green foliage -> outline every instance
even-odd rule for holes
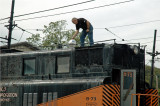
[[[44,37],[42,42],[43,46],[47,46],[61,44],[65,44],[63,43],[65,42],[61,41],[67,37],[70,37],[65,35],[66,33],[66,31],[64,31],[66,26],[66,21],[62,20],[63,21],[52,22],[48,25],[50,26],[45,26],[47,25],[44,26],[45,30],[44,28],[43,32],[45,35],[45,37]]]
[[[153,87],[157,88],[156,87],[156,74],[158,77],[158,88],[160,88],[160,69],[155,67],[154,70],[153,84]],[[150,83],[151,67],[149,66],[145,66],[145,78],[146,82]]]
[[[37,34],[33,35],[25,40],[27,40],[27,41],[35,45],[40,46],[42,44],[38,43],[42,41],[41,40],[40,34]]]
[[[33,35],[30,37],[26,39],[29,42],[33,43],[33,44],[38,46],[42,48],[53,49],[55,49],[59,44],[64,45],[66,45],[67,44],[69,40],[71,40],[72,37],[75,32],[75,30],[66,30],[66,24],[67,26],[66,20],[60,20],[62,21],[50,22],[48,26],[44,25],[43,35],[44,34],[46,35],[41,39],[40,35],[39,34]],[[79,43],[80,45],[80,37],[79,37],[81,33],[79,33],[75,39],[78,45]],[[89,42],[88,37],[87,35],[86,40],[87,44]]]

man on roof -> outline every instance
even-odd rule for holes
[[[90,45],[91,47],[94,43],[93,38],[93,27],[89,21],[84,18],[72,18],[73,25],[74,23],[76,27],[76,31],[73,36],[72,39],[76,39],[75,38],[79,32],[79,29],[82,28],[83,29],[80,37],[81,47],[84,47],[84,43],[86,35],[88,35],[89,41],[90,41]]]

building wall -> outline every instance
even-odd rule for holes
[[[34,50],[30,48],[23,45],[18,45],[20,46],[12,47],[10,48],[13,49],[14,49],[22,51],[34,51]]]

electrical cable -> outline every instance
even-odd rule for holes
[[[134,39],[130,39],[127,41],[135,40],[148,39],[154,38],[152,37],[144,37],[146,38],[140,38]],[[156,36],[159,37],[160,37],[160,36]]]
[[[145,42],[141,44],[153,43],[153,41],[149,42]],[[156,40],[156,41],[160,41],[160,40]]]
[[[147,65],[151,62],[147,60],[148,62],[148,63],[144,65]]]
[[[4,41],[0,41],[0,42],[4,44],[9,42]]]
[[[132,39],[126,40],[128,41],[137,40],[146,39],[150,39],[154,37],[147,37],[143,38]],[[160,37],[160,36],[156,36],[159,37]],[[120,40],[119,42],[121,42]],[[157,39],[157,41],[158,41],[158,40]],[[153,41],[152,40],[152,42],[153,42]],[[149,43],[149,42],[148,41],[148,43]]]
[[[151,21],[141,22],[133,24],[129,24],[118,26],[113,26],[108,28],[116,28],[121,27],[132,26],[141,24],[145,24],[155,22],[160,21],[160,20],[153,20]]]
[[[122,41],[129,41],[136,40],[147,39],[154,38],[152,37],[146,37],[144,38],[140,38],[134,39],[124,40],[124,38]],[[102,29],[105,29],[117,37],[121,39],[122,39],[122,38],[117,35],[109,30],[110,29],[104,28]],[[28,29],[26,30],[31,30],[42,31],[44,29]],[[148,43],[152,43],[150,42],[145,42]],[[160,36],[156,36],[159,37],[160,37]],[[117,41],[120,42],[121,42],[121,41]],[[145,44],[144,42],[143,44]],[[21,28],[21,30],[22,30],[22,29]]]
[[[55,8],[44,10],[39,11],[35,12],[29,13],[24,14],[15,16],[13,17],[19,17],[29,15],[37,14],[38,13],[45,12],[53,10],[60,9],[64,8],[78,5],[90,2],[94,1],[95,0],[90,0],[88,1],[82,2],[68,5]],[[5,20],[11,18],[9,17],[1,19],[0,20],[0,21]]]
[[[28,31],[27,31],[22,28],[18,26],[15,26],[20,29],[21,29],[21,30],[31,34],[34,35],[36,35],[32,33]]]
[[[160,20],[153,20],[151,21],[140,22],[136,23],[123,25],[115,26],[107,27],[111,29],[114,28],[125,27],[132,26],[136,25],[145,24],[156,22],[160,21]],[[103,28],[93,28],[96,29],[105,29]]]
[[[5,23],[0,23],[0,24],[4,24],[9,22],[3,22]]]
[[[143,38],[131,39],[127,40],[127,41],[137,40],[146,39],[150,39],[154,37],[145,37]],[[114,35],[121,39],[123,39],[119,37],[119,36],[112,32],[108,29],[106,27],[106,30],[110,32]],[[43,29],[27,29],[25,30],[30,30],[43,31]],[[160,37],[160,36],[156,36],[159,37]],[[105,29],[104,27],[103,29]],[[16,29],[15,28],[15,30],[16,30]],[[119,42],[120,42],[120,41],[119,40]],[[126,40],[125,40],[125,41],[126,41]]]
[[[136,24],[120,25],[120,26],[107,27],[109,28],[125,27],[125,26],[139,25],[135,23]],[[44,29],[27,29],[27,30],[36,30],[36,31],[40,31]],[[153,21],[148,21],[150,24],[151,22],[157,22],[157,21],[160,21],[160,20],[153,20]],[[141,24],[146,24],[147,22],[141,22]],[[94,29],[105,29],[105,28],[94,28]],[[9,22],[0,23],[0,24],[4,24]],[[133,40],[138,40],[138,39],[133,39]],[[148,39],[148,38],[144,38],[144,39]],[[132,39],[128,40],[129,41],[132,40]],[[157,37],[160,37],[160,36],[157,36]],[[141,38],[140,38],[141,39]],[[143,38],[142,38],[143,39]]]
[[[134,24],[129,24],[125,25],[113,26],[107,28],[113,28],[122,27],[136,25],[140,25],[136,23]],[[154,20],[152,21],[140,22],[141,24],[145,24],[155,22],[160,21],[160,20]],[[38,31],[43,29],[26,29],[29,30],[37,30]],[[96,29],[106,29],[104,28],[93,28]],[[4,24],[4,23],[0,23],[0,24]],[[160,36],[156,36],[159,37],[160,37]],[[6,23],[8,22],[4,22]]]
[[[137,39],[139,38],[135,39],[131,39],[127,41],[137,40],[148,39],[154,38],[152,37],[147,37],[145,38],[141,38]]]
[[[94,7],[85,9],[78,10],[72,11],[61,13],[56,14],[52,15],[48,15],[36,17],[23,19],[17,20],[14,21],[21,21],[33,19],[41,18],[53,16],[65,14],[77,12],[89,10],[94,9],[100,8],[104,7],[109,6],[120,4],[122,4],[128,2],[135,1],[133,0],[128,0],[130,1],[117,2],[118,3],[109,4],[101,6]]]
[[[25,31],[23,31],[20,38],[17,43],[19,43]]]

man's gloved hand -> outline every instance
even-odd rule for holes
[[[86,32],[89,32],[89,29],[87,29]]]

